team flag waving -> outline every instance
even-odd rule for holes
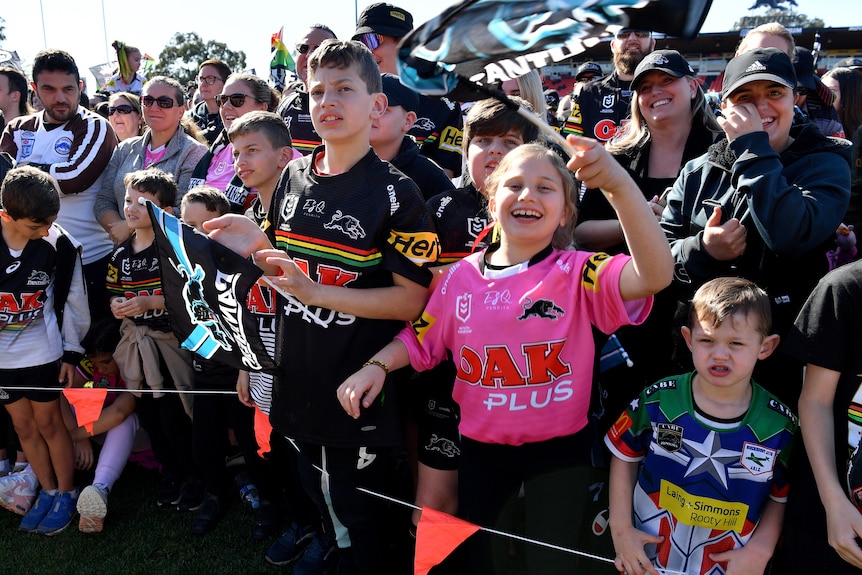
[[[279,31],[271,36],[271,50],[270,77],[272,85],[278,89],[283,90],[286,84],[286,71],[295,71],[295,63],[291,56],[282,39],[283,31],[283,26]]]
[[[245,307],[249,290],[263,273],[253,263],[204,235],[197,232],[151,202],[145,200],[154,230],[166,307],[171,319],[172,328],[182,347],[208,359],[248,371],[271,371],[277,367],[261,341],[256,321]]]
[[[426,95],[450,94],[463,100],[478,99],[472,91],[476,84],[485,86],[522,75],[530,71],[565,60],[580,53],[623,28],[634,28],[691,38],[700,30],[712,0],[467,0],[448,9],[406,35],[399,48],[399,73],[402,83]],[[489,97],[481,92],[479,98]]]

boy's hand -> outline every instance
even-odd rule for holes
[[[765,553],[755,546],[751,545],[747,545],[740,548],[719,553],[713,553],[709,554],[709,558],[714,561],[720,563],[726,563],[726,575],[763,575],[767,564],[772,555],[772,549]]]
[[[366,365],[343,382],[337,391],[337,397],[346,413],[355,419],[360,417],[360,401],[363,408],[370,407],[382,389],[387,374],[381,368],[375,365]]]
[[[162,296],[137,296],[128,299],[122,298],[117,298],[111,302],[111,311],[117,319],[122,319],[126,317],[133,317],[144,314],[145,312],[156,308],[157,300],[162,300]]]
[[[703,233],[703,243],[707,253],[715,259],[721,261],[727,261],[735,259],[744,253],[746,246],[746,227],[736,218],[732,218],[723,224],[721,223],[722,211],[720,207],[715,207],[713,212],[706,224]]]
[[[568,135],[567,140],[577,151],[568,162],[567,167],[579,181],[584,182],[587,188],[599,188],[606,192],[612,193],[634,184],[632,180],[620,163],[607,152],[601,142],[590,138]]]
[[[314,298],[320,285],[307,276],[303,270],[298,267],[294,261],[281,250],[272,249],[260,250],[254,254],[255,260],[281,269],[281,275],[268,278],[271,282],[296,298],[306,305],[314,305]]]
[[[58,382],[63,384],[67,387],[71,387],[74,381],[75,375],[75,370],[76,366],[65,362],[61,363],[58,380]]]
[[[664,537],[649,534],[632,527],[612,531],[612,536],[614,547],[617,553],[614,564],[618,571],[630,575],[659,575],[651,561],[647,557],[643,546],[647,544],[658,544],[664,541]]]
[[[202,223],[210,238],[238,253],[244,257],[248,257],[256,251],[271,248],[264,232],[252,221],[247,217],[235,214],[228,214]]]
[[[862,536],[862,515],[849,500],[836,498],[836,504],[826,507],[828,543],[839,555],[843,560],[859,569],[862,569],[862,548],[860,548],[859,540]]]
[[[249,372],[241,370],[238,375],[236,386],[237,393],[239,401],[244,405],[254,408],[255,404],[250,397],[249,388]]]

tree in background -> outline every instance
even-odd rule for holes
[[[0,41],[2,41],[6,39],[5,34],[5,26],[2,24],[6,21],[1,17],[0,18]]]
[[[777,22],[788,28],[823,28],[826,26],[823,20],[818,18],[809,19],[807,15],[779,8],[769,8],[764,14],[755,16],[744,16],[734,24],[732,30],[737,30],[750,29],[771,22]]]
[[[172,38],[159,55],[157,63],[147,75],[150,78],[159,75],[169,76],[177,80],[184,85],[196,78],[199,64],[208,59],[217,59],[222,61],[235,71],[245,70],[246,56],[243,51],[231,51],[226,44],[212,40],[206,42],[196,33],[182,33],[178,32]]]

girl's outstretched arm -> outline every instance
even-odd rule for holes
[[[337,391],[337,398],[347,414],[357,420],[360,415],[360,403],[363,408],[369,408],[381,391],[387,374],[391,371],[405,367],[409,364],[409,357],[405,344],[396,338],[371,358],[365,365],[343,382]]]
[[[574,172],[577,179],[585,183],[588,188],[600,188],[617,213],[632,259],[625,267],[620,278],[620,292],[624,300],[639,299],[656,293],[670,284],[673,272],[673,260],[668,243],[649,205],[638,187],[625,170],[604,148],[600,142],[587,138],[569,135],[567,141],[577,150],[566,167]]]

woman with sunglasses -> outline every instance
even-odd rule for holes
[[[114,152],[112,158],[102,175],[101,186],[95,203],[94,212],[96,218],[117,244],[129,237],[130,230],[124,219],[122,207],[125,193],[124,177],[127,173],[151,167],[157,167],[173,176],[183,193],[187,190],[192,171],[206,151],[206,147],[198,138],[197,128],[191,120],[184,117],[185,90],[176,80],[163,76],[157,76],[144,84],[142,97],[143,113],[147,128],[143,135],[122,141]],[[177,207],[181,199],[181,193],[177,199]]]
[[[264,79],[249,73],[234,73],[228,77],[220,94],[215,96],[223,128],[207,152],[195,167],[187,189],[205,183],[225,192],[234,213],[244,213],[250,206],[255,194],[244,188],[240,179],[234,174],[233,149],[227,137],[227,131],[235,120],[252,111],[273,111],[278,107],[279,95]]]
[[[143,116],[139,97],[129,92],[116,92],[110,96],[108,103],[108,118],[119,141],[123,141],[132,137],[141,136],[143,129]]]

